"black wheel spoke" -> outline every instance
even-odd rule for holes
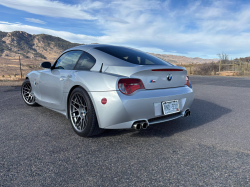
[[[79,111],[74,111],[72,112],[70,113],[72,114],[74,114]]]
[[[83,117],[80,121],[81,126],[80,124],[80,129],[81,131],[84,127],[83,120]]]
[[[80,105],[80,104],[72,100],[73,103],[78,105],[79,107]]]
[[[82,103],[81,98],[80,100],[78,93],[76,96],[76,100],[78,100],[79,104],[82,105]]]
[[[80,119],[81,119],[79,115],[76,121],[76,123],[79,123]]]
[[[87,123],[86,117],[83,119],[86,127]]]

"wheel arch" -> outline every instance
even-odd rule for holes
[[[84,88],[79,85],[74,85],[69,91],[68,93],[66,103],[67,101],[66,106],[66,116],[68,120],[69,118],[69,109],[68,111],[69,103],[69,99],[72,92],[75,88],[80,87],[84,89]]]

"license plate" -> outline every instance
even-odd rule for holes
[[[164,115],[166,115],[174,113],[179,112],[179,105],[178,100],[174,100],[172,101],[168,101],[162,102],[163,111]]]

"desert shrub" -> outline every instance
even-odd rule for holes
[[[35,54],[34,52],[34,57],[37,58],[47,59],[43,54],[36,52]]]
[[[219,64],[217,63],[204,63],[206,64],[202,64],[198,66],[193,69],[193,74],[196,75],[211,75],[213,71],[214,72],[218,72],[219,70]]]
[[[22,55],[23,58],[29,58],[26,54],[22,53],[17,53],[21,55]]]
[[[4,32],[0,31],[0,39],[4,38],[5,36],[6,38],[7,32]]]

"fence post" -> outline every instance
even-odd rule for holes
[[[240,71],[242,70],[241,61],[239,58]]]
[[[190,66],[190,76],[191,74],[191,64]]]
[[[221,59],[220,61],[219,68],[219,73],[221,69]]]
[[[233,69],[235,72],[235,62],[233,60]]]
[[[21,60],[19,55],[19,58],[20,68],[21,76],[21,80],[22,78],[22,73],[21,64]]]

